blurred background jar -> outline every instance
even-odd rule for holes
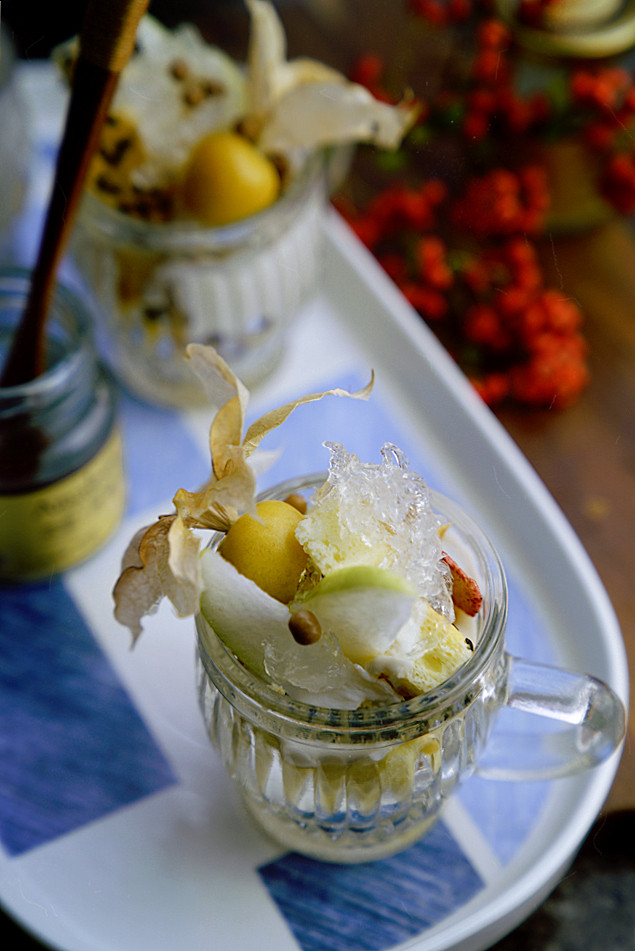
[[[185,360],[184,349],[189,342],[212,344],[249,388],[270,375],[282,354],[290,324],[314,288],[321,264],[323,243],[322,221],[327,205],[329,174],[323,153],[315,153],[271,207],[227,226],[207,227],[191,221],[151,221],[121,212],[93,194],[86,195],[79,213],[72,244],[73,259],[90,292],[106,335],[105,347],[119,377],[135,394],[164,405],[187,406],[201,402],[204,391]]]
[[[15,57],[12,43],[6,30],[0,24],[0,252],[7,258],[9,252],[4,250],[4,240],[10,227],[22,205],[26,191],[29,145],[25,114],[15,82]]]
[[[57,285],[47,320],[46,369],[42,374],[24,384],[0,387],[0,510],[3,516],[0,537],[0,581],[17,581],[47,577],[83,561],[103,545],[118,525],[124,511],[125,487],[121,441],[116,421],[115,386],[99,364],[95,351],[90,317],[80,299],[63,286]],[[0,361],[3,366],[30,289],[30,273],[19,268],[0,268]]]
[[[634,114],[631,74],[635,47],[635,3],[621,0],[560,0],[556,3],[524,3],[519,0],[496,0],[496,10],[508,27],[516,50],[513,60],[515,93],[526,102],[543,100],[546,105],[542,129],[539,123],[526,134],[518,136],[506,156],[516,150],[516,164],[531,161],[544,169],[549,197],[546,224],[551,234],[574,234],[592,230],[621,214],[632,214],[634,205],[631,176],[623,177],[624,162],[630,170]]]

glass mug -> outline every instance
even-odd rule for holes
[[[185,407],[202,403],[206,394],[185,359],[185,346],[193,342],[213,345],[241,380],[251,388],[271,374],[281,357],[291,321],[314,288],[323,259],[323,222],[331,176],[330,163],[322,152],[312,156],[277,201],[264,211],[232,224],[210,228],[190,221],[152,222],[122,212],[89,193],[85,194],[74,231],[72,245],[73,259],[92,296],[96,312],[105,332],[105,348],[118,375],[133,392],[154,403]]]
[[[432,505],[449,527],[443,538],[444,548],[480,585],[484,603],[468,635],[475,645],[471,658],[435,691],[390,705],[349,710],[327,709],[295,702],[245,668],[223,644],[200,613],[197,617],[198,646],[197,667],[199,700],[207,731],[225,766],[241,790],[248,809],[264,830],[287,848],[323,860],[346,863],[379,859],[402,850],[420,838],[437,818],[450,793],[479,766],[479,773],[502,779],[546,779],[572,774],[603,762],[619,745],[625,732],[625,710],[620,700],[606,684],[593,678],[511,657],[506,651],[507,586],[500,559],[487,537],[457,504],[431,490]],[[564,733],[531,734],[527,741],[487,744],[497,713],[506,706],[567,723]],[[286,482],[259,497],[284,499],[293,492],[308,495],[325,481],[324,475]]]

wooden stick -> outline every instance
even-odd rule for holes
[[[121,72],[133,51],[138,24],[150,0],[91,0],[82,25],[78,57],[75,64],[69,106],[38,256],[33,269],[29,296],[0,379],[0,386],[18,385],[34,378],[45,370],[45,331],[46,319],[55,285],[56,271],[66,247],[90,162],[99,140],[100,132]]]

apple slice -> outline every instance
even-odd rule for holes
[[[247,668],[265,680],[283,688],[292,699],[314,705],[354,710],[364,702],[394,702],[398,697],[387,682],[374,677],[345,656],[336,640],[325,632],[316,643],[305,646],[296,643],[289,628],[289,608],[263,591],[252,581],[240,573],[216,551],[205,550],[200,558],[204,588],[200,603],[201,613],[216,634]]]
[[[200,601],[201,613],[230,650],[254,673],[266,679],[265,659],[265,643],[280,645],[292,640],[288,626],[289,610],[284,604],[267,594],[252,581],[238,572],[236,568],[216,551],[206,550],[201,555],[203,590]]]
[[[385,678],[399,694],[407,699],[430,691],[447,679],[470,658],[473,648],[472,643],[461,630],[427,604],[422,598],[417,604],[410,618],[386,653],[375,658],[368,666],[368,670],[376,676]]]
[[[410,584],[395,572],[371,565],[356,565],[334,570],[324,577],[317,585],[291,606],[291,612],[303,607],[314,614],[323,630],[331,632],[337,639],[343,652],[353,663],[364,666],[374,657],[387,651],[408,619],[417,596]]]

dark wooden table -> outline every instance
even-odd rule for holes
[[[586,315],[585,332],[590,348],[591,383],[577,405],[561,413],[499,413],[501,420],[545,482],[580,537],[603,580],[620,621],[629,659],[631,684],[635,683],[635,242],[631,228],[616,221],[584,236],[557,239],[544,253],[554,277],[580,303]],[[606,806],[608,810],[632,809],[635,805],[635,720],[631,710],[628,737],[621,765]]]

